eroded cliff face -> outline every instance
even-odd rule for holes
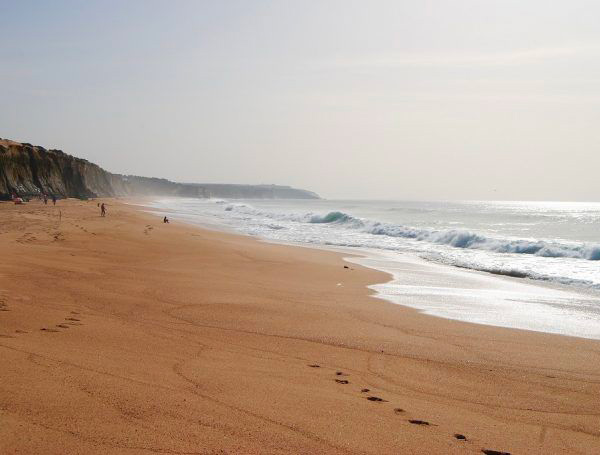
[[[42,147],[8,140],[0,138],[0,199],[10,199],[13,194],[20,196],[31,197],[43,193],[60,197],[69,197],[82,198],[149,195],[195,197],[264,198],[287,198],[314,199],[319,197],[314,193],[285,186],[267,185],[195,184],[182,184],[163,179],[113,174],[86,160],[69,155],[59,150],[47,150]]]
[[[73,157],[59,150],[49,150],[24,143],[0,140],[0,197],[7,199],[13,193],[25,196],[29,196],[43,193],[66,197],[86,198],[100,195],[111,196],[115,195],[111,182],[111,175],[96,165],[85,160]]]

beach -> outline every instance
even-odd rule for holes
[[[474,324],[435,317],[373,297],[369,285],[389,281],[389,275],[345,261],[340,253],[261,242],[254,238],[209,230],[177,222],[162,224],[162,218],[113,198],[92,201],[60,200],[55,208],[36,201],[20,206],[0,202],[0,453],[128,453],[226,454],[245,453],[316,453],[423,454],[481,453],[485,450],[514,453],[598,453],[600,442],[600,341]],[[106,202],[108,215],[100,218],[97,202]]]

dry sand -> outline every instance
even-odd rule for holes
[[[600,342],[477,325],[439,319],[370,297],[365,285],[386,280],[386,275],[343,262],[341,255],[329,252],[262,243],[253,239],[172,223],[164,226],[160,218],[108,199],[108,217],[100,218],[96,202],[60,201],[55,208],[36,201],[23,206],[0,203],[0,454],[291,453],[451,454],[480,452],[489,449],[517,454],[600,453]]]

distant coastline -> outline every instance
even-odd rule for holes
[[[317,194],[310,191],[279,185],[266,185],[179,183],[160,178],[154,178],[110,173],[99,166],[84,159],[75,157],[58,150],[48,150],[43,147],[0,138],[0,200],[9,200],[14,195],[29,198],[44,194],[65,198],[70,197],[84,199],[97,197],[152,196],[174,196],[204,198],[224,197],[231,198],[281,199],[320,199]]]

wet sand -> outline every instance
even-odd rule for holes
[[[108,217],[100,218],[96,202],[60,201],[56,207],[36,201],[23,206],[0,202],[0,453],[70,454],[219,453],[317,453],[424,454],[481,453],[483,449],[514,453],[598,453],[600,442],[600,342],[574,338],[470,324],[422,315],[414,310],[370,297],[366,285],[387,280],[387,275],[343,261],[339,253],[263,243],[247,237],[205,230],[177,223],[163,224],[161,219],[115,200],[108,200]]]

